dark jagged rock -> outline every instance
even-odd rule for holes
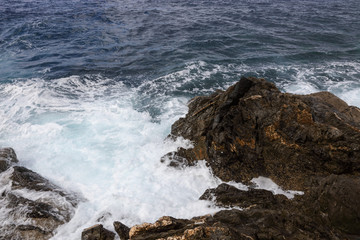
[[[350,107],[344,102],[332,94],[325,92],[306,95],[298,95],[282,93],[273,84],[262,79],[250,78],[244,78],[225,91],[219,91],[209,96],[196,97],[189,104],[189,111],[185,118],[181,118],[173,124],[171,133],[173,137],[181,136],[194,142],[194,148],[188,149],[180,149],[172,155],[172,160],[183,159],[190,164],[199,160],[206,160],[216,175],[225,181],[233,180],[247,182],[255,177],[262,176],[269,177],[283,187],[296,190],[306,190],[307,180],[314,176],[326,176],[330,174],[360,174],[360,110],[355,107]]]
[[[227,207],[238,207],[247,209],[254,208],[274,208],[289,200],[283,195],[275,195],[271,192],[266,190],[258,189],[251,189],[251,188],[247,191],[237,189],[237,188],[224,183],[214,189],[210,189],[206,190],[204,194],[200,198],[200,200],[213,200],[218,206]]]
[[[120,240],[128,240],[129,238],[129,234],[130,228],[123,224],[123,223],[116,221],[113,223],[115,231],[117,232],[120,238]]]
[[[14,150],[11,148],[4,148],[0,149],[0,173],[7,170],[10,167],[14,164],[18,163],[18,160]]]
[[[11,240],[20,239],[35,239],[42,240],[48,239],[54,234],[54,230],[59,226],[69,221],[73,215],[80,198],[74,194],[65,191],[52,183],[38,174],[24,167],[13,165],[18,162],[15,153],[12,149],[0,149],[0,158],[6,158],[8,163],[7,168],[0,175],[2,191],[0,194],[0,209],[4,214],[0,215],[0,219],[3,223],[0,226],[0,239],[7,239]]]
[[[112,232],[104,228],[102,224],[98,224],[83,230],[81,238],[81,240],[113,240],[115,237],[115,233]]]

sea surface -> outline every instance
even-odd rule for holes
[[[13,146],[21,163],[68,190],[78,192],[87,200],[79,206],[72,221],[59,229],[53,239],[80,239],[81,230],[100,221],[111,230],[114,219],[129,225],[153,221],[164,215],[187,218],[218,211],[210,202],[197,200],[208,187],[216,187],[220,182],[203,163],[193,167],[180,170],[170,168],[160,162],[161,156],[181,146],[191,146],[190,142],[180,138],[177,142],[164,140],[170,132],[172,123],[187,113],[187,101],[195,96],[208,94],[218,89],[224,89],[238,81],[241,76],[261,77],[273,82],[284,92],[305,94],[324,90],[332,92],[350,104],[360,107],[360,0],[191,0],[60,0],[0,0],[0,147]]]

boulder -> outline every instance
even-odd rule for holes
[[[129,234],[130,228],[123,224],[123,223],[116,221],[113,223],[115,231],[117,232],[120,238],[120,240],[128,240],[129,238]]]
[[[98,224],[91,227],[84,229],[82,233],[81,240],[114,240],[116,234],[104,228],[102,224]]]
[[[187,162],[189,166],[199,160],[205,160],[212,169],[215,175],[225,181],[249,182],[252,178],[262,176],[270,178],[285,189],[307,190],[308,180],[315,176],[327,176],[331,174],[360,174],[360,110],[355,107],[351,107],[331,93],[325,92],[306,95],[298,95],[279,92],[274,84],[261,79],[243,77],[240,81],[225,91],[219,91],[209,96],[196,97],[190,101],[188,114],[174,123],[171,132],[171,137],[183,137],[192,141],[195,147],[188,149],[179,148],[176,152],[170,153],[172,165],[177,166],[174,161],[181,159],[180,166]]]

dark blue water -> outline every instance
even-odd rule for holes
[[[202,61],[206,64],[203,67],[210,71],[219,66],[226,67],[225,71],[220,71],[208,77],[209,85],[223,81],[234,81],[240,74],[261,76],[275,82],[294,80],[297,68],[313,70],[315,66],[323,68],[309,77],[319,77],[319,81],[311,80],[319,89],[325,80],[324,76],[333,81],[357,80],[360,76],[359,72],[360,46],[360,2],[356,0],[343,1],[339,0],[327,0],[307,1],[303,0],[201,1],[176,1],[172,0],[146,1],[130,0],[120,1],[73,1],[37,1],[33,0],[11,1],[0,0],[0,82],[38,77],[48,80],[75,75],[96,74],[129,84],[136,85],[184,69],[187,64]],[[327,68],[336,68],[337,74],[333,75],[326,73]],[[194,85],[198,87],[203,86],[195,80]]]

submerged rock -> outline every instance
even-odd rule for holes
[[[0,239],[39,239],[48,239],[52,236],[57,227],[69,221],[73,215],[80,198],[73,193],[70,193],[60,188],[38,174],[24,167],[13,165],[18,163],[15,152],[11,149],[0,149],[0,162],[5,158],[7,162],[7,167],[0,175],[0,219],[1,223],[0,228]]]
[[[205,160],[212,169],[215,175],[226,181],[249,182],[252,178],[260,176],[268,177],[284,188],[296,190],[305,190],[309,179],[315,176],[326,176],[330,174],[360,174],[360,110],[355,107],[351,107],[331,93],[324,92],[307,95],[300,95],[281,93],[273,84],[262,79],[252,78],[244,78],[225,91],[219,91],[209,96],[195,97],[189,104],[189,111],[185,118],[181,118],[173,124],[171,133],[174,138],[180,136],[190,140],[194,143],[194,147],[190,149],[179,148],[177,152],[171,153],[172,161],[182,159],[181,164],[188,162],[190,165],[199,160]]]

